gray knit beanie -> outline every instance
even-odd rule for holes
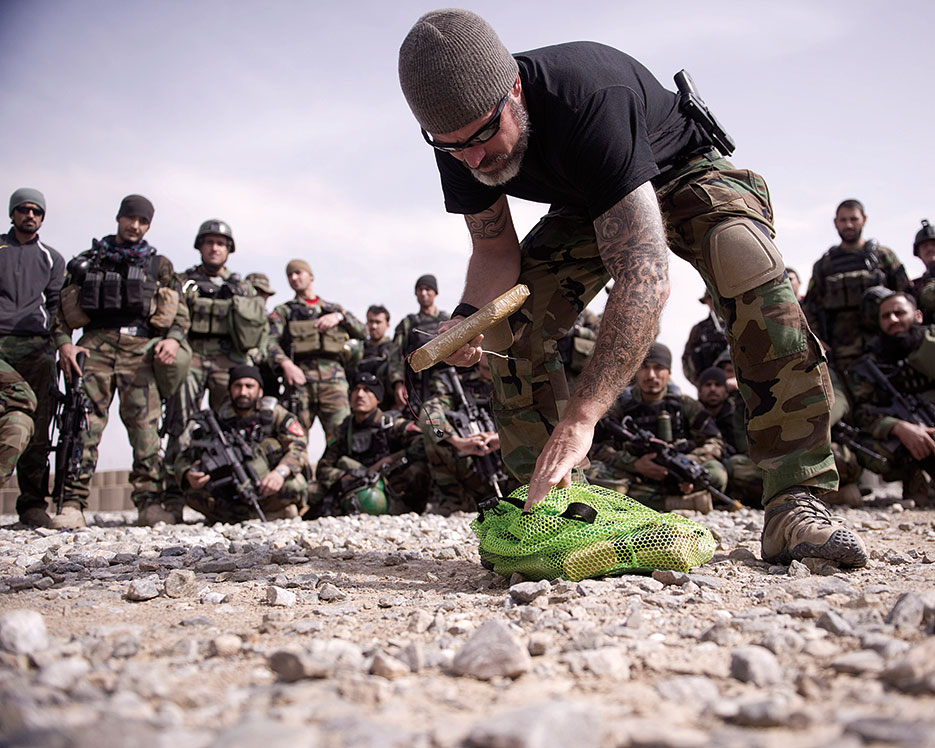
[[[452,132],[465,126],[496,106],[514,83],[518,70],[518,65],[490,25],[475,13],[460,9],[439,9],[423,15],[412,28],[401,46],[399,56],[399,75],[401,88],[415,117],[424,130],[435,134]]]
[[[9,214],[11,217],[15,208],[26,203],[32,203],[36,205],[45,213],[46,209],[46,205],[44,196],[39,190],[31,188],[19,188],[11,195],[9,205]]]

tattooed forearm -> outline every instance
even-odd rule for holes
[[[508,204],[505,197],[500,197],[492,207],[480,213],[464,216],[473,241],[495,239],[501,235],[511,220]]]
[[[662,219],[652,186],[646,183],[595,220],[595,228],[602,260],[614,279],[614,286],[606,305],[593,358],[576,383],[575,398],[588,399],[606,409],[630,380],[657,333],[660,314],[669,292],[668,279],[668,256]]]

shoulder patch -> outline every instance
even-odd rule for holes
[[[295,418],[291,418],[286,426],[286,430],[293,435],[297,437],[301,437],[305,436],[305,432],[301,424]]]

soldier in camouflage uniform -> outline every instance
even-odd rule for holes
[[[421,432],[415,424],[393,412],[385,413],[378,406],[385,393],[380,379],[368,372],[358,372],[354,377],[350,397],[351,413],[341,424],[336,438],[330,441],[317,467],[318,491],[312,498],[311,515],[360,512],[397,514],[407,511],[423,511],[427,499],[430,481]],[[375,481],[380,471],[389,471],[380,477],[385,487],[376,491],[363,488]],[[361,490],[367,491],[362,501],[358,495]]]
[[[394,341],[400,350],[404,360],[413,352],[437,335],[443,322],[449,319],[449,313],[438,309],[435,302],[438,292],[438,285],[435,275],[425,273],[416,280],[414,293],[419,306],[419,312],[408,314],[397,326],[394,332]],[[411,384],[419,401],[415,406],[419,405],[431,396],[448,392],[445,380],[441,373],[446,367],[442,365],[437,365],[421,372],[411,372]],[[407,404],[410,393],[407,389],[405,395]]]
[[[397,344],[387,336],[390,318],[389,311],[383,305],[371,305],[366,312],[366,322],[367,338],[363,341],[351,341],[360,346],[360,354],[353,367],[353,373],[366,372],[373,374],[380,380],[384,388],[384,396],[380,406],[384,411],[393,409],[405,416],[407,396],[404,378],[404,364],[400,350]]]
[[[702,404],[679,391],[670,381],[671,353],[667,347],[654,342],[637,372],[635,385],[625,388],[605,417],[619,424],[628,415],[641,427],[652,432],[656,437],[672,444],[679,442],[691,449],[683,454],[703,466],[715,488],[724,491],[727,484],[727,472],[720,460],[725,455],[725,446],[714,420]],[[599,423],[590,453],[591,465],[585,472],[590,481],[619,491],[657,510],[694,509],[705,513],[713,509],[710,493],[690,484],[674,484],[666,468],[654,461],[655,454],[635,455]]]
[[[920,259],[926,268],[926,272],[912,281],[912,287],[916,300],[918,308],[922,313],[924,325],[935,323],[935,228],[927,220],[923,220],[921,228],[916,234],[913,245],[913,254]]]
[[[64,512],[53,518],[52,526],[84,527],[83,512],[89,493],[89,485],[97,463],[99,445],[114,395],[119,395],[121,419],[126,427],[133,453],[130,481],[133,487],[131,497],[139,513],[139,525],[152,525],[166,514],[161,504],[165,483],[164,463],[160,453],[159,423],[162,409],[154,368],[155,364],[172,365],[189,326],[188,308],[180,300],[180,287],[171,263],[144,240],[155,210],[149,200],[139,195],[129,195],[121,203],[117,216],[117,234],[105,237],[70,262],[60,310],[54,325],[54,340],[67,377],[72,371],[83,373],[83,390],[94,408],[88,415],[89,432],[81,434],[81,465],[78,475],[68,475],[64,485]],[[72,330],[83,327],[84,332],[77,345],[71,343]],[[84,372],[80,371],[76,358],[79,352],[86,353]]]
[[[713,301],[710,293],[706,290],[704,294],[699,300],[709,308],[708,317],[693,326],[682,355],[682,364],[684,376],[696,387],[702,386],[698,376],[702,371],[714,365],[718,358],[728,347],[727,339],[722,325],[713,308]]]
[[[364,339],[366,329],[356,317],[340,305],[323,300],[313,292],[314,276],[308,262],[295,258],[286,265],[286,273],[290,287],[295,291],[295,299],[276,307],[270,316],[270,339],[268,355],[272,365],[281,369],[286,390],[283,401],[287,408],[298,415],[307,431],[318,416],[328,442],[336,437],[338,429],[349,413],[347,377],[341,360],[349,338]]]
[[[430,146],[435,148],[447,211],[464,214],[474,245],[462,298],[450,325],[521,281],[532,294],[510,320],[514,339],[506,360],[493,361],[498,429],[505,463],[520,480],[529,481],[528,507],[543,499],[551,486],[571,480],[571,469],[586,457],[595,425],[636,370],[654,336],[668,290],[667,245],[699,271],[724,323],[742,393],[751,416],[748,431],[752,459],[763,469],[766,510],[762,540],[764,558],[775,563],[815,555],[847,567],[864,565],[868,557],[857,535],[833,520],[818,496],[838,485],[828,438],[831,387],[824,356],[795,299],[773,238],[773,213],[765,180],[748,170],[737,169],[723,157],[732,148],[714,122],[682,104],[690,99],[665,90],[638,61],[612,48],[586,41],[557,45],[511,56],[488,23],[469,11],[450,9],[426,13],[410,31],[399,50],[400,86]],[[583,308],[612,276],[613,282],[594,355],[569,398],[555,345]],[[507,194],[553,206],[520,244],[513,228]],[[477,339],[447,359],[454,365],[473,365],[483,352]]]
[[[287,411],[272,397],[264,397],[259,370],[254,366],[242,363],[229,371],[229,397],[216,412],[218,425],[232,443],[231,435],[236,431],[249,447],[251,456],[246,460],[260,482],[256,488],[260,507],[267,520],[296,518],[305,511],[308,492],[307,475],[309,471],[307,452],[308,442],[306,432],[295,416]],[[202,470],[200,461],[204,451],[203,442],[212,438],[210,430],[203,418],[196,415],[188,424],[180,439],[180,453],[175,464],[175,473],[183,484],[186,504],[205,515],[207,522],[239,522],[258,516],[249,501],[235,495],[228,485],[211,488],[209,481],[222,476],[212,476]]]
[[[491,403],[493,392],[492,378],[487,357],[483,356],[476,367],[458,371],[452,366],[441,372],[441,376],[458,377],[465,395],[479,411],[479,423],[469,424],[467,410],[451,384],[447,384],[448,392],[430,397],[423,405],[419,418],[425,441],[425,447],[433,482],[430,510],[437,513],[448,514],[455,511],[475,511],[478,502],[495,495],[494,481],[501,483],[501,492],[507,494],[520,484],[515,480],[509,481],[502,469],[499,437],[493,426]]]
[[[268,359],[268,344],[263,351],[259,351],[260,357],[256,362],[263,377],[263,388],[265,395],[279,398],[282,392],[280,380]],[[244,280],[254,287],[258,296],[264,298],[265,310],[270,298],[277,292],[272,289],[267,274],[253,272],[247,275]]]
[[[3,270],[0,280],[0,424],[0,484],[4,483],[16,466],[20,492],[16,506],[20,521],[28,526],[49,527],[51,520],[46,511],[46,500],[49,490],[49,431],[56,404],[55,387],[56,372],[51,333],[52,322],[57,312],[64,276],[64,260],[60,254],[39,239],[38,232],[44,220],[46,206],[43,194],[32,188],[20,188],[11,195],[9,209],[12,225],[10,232],[0,235],[0,258]]]
[[[886,481],[902,481],[904,498],[925,506],[932,505],[935,497],[930,479],[935,463],[935,423],[925,427],[896,416],[892,395],[866,374],[859,361],[847,371],[847,383],[855,403],[855,417],[862,433],[869,436],[868,446],[888,460],[886,466],[868,460],[866,467],[881,474]],[[875,363],[897,392],[919,398],[931,404],[935,403],[935,325],[925,325],[911,292],[894,292],[879,303],[879,335],[870,342],[866,357]],[[920,410],[916,413],[925,419],[925,413]]]
[[[850,199],[842,202],[836,210],[834,223],[842,243],[831,248],[814,264],[807,292],[802,304],[812,329],[816,330],[828,350],[831,364],[842,377],[848,366],[861,355],[867,342],[875,333],[866,323],[861,314],[861,302],[865,291],[874,286],[883,286],[895,291],[905,290],[910,285],[905,269],[893,251],[881,245],[874,239],[862,240],[862,233],[866,220],[864,206],[857,200]]]
[[[169,472],[164,503],[166,512],[158,518],[169,523],[181,521],[184,502],[182,495],[183,488],[172,471],[178,455],[179,438],[191,417],[200,410],[206,391],[210,408],[217,411],[229,395],[229,370],[242,363],[252,363],[261,358],[266,345],[269,327],[265,312],[265,298],[258,295],[254,287],[226,268],[226,262],[236,248],[231,226],[219,219],[209,219],[200,224],[193,246],[201,254],[201,263],[179,274],[183,301],[191,318],[191,328],[187,336],[192,349],[191,363],[185,380],[175,394],[167,399],[164,430],[168,435],[166,462]]]

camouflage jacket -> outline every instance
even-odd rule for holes
[[[154,337],[169,338],[181,341],[185,338],[190,326],[190,317],[187,306],[181,302],[181,286],[170,259],[156,253],[156,286],[150,308],[150,313],[143,316],[149,321],[161,316],[166,316],[167,326],[152,326],[151,332]],[[65,307],[70,305],[68,299],[72,299],[72,308],[80,308],[78,302],[86,275],[79,276],[70,270],[66,275],[60,303],[52,327],[52,335],[56,349],[72,341],[72,333],[76,328],[69,324],[67,311]],[[69,268],[82,268],[83,273],[91,262],[96,249],[92,248],[76,256],[69,264]],[[121,320],[115,315],[111,315],[116,321],[116,328],[122,327]],[[108,327],[99,321],[92,323],[97,327]],[[105,241],[115,238],[105,236]],[[163,304],[166,312],[162,311]]]
[[[394,330],[394,341],[399,348],[403,359],[437,335],[439,324],[451,318],[446,311],[438,310],[434,316],[420,312],[412,313],[403,318]],[[443,377],[439,376],[439,372],[448,367],[443,362],[424,371],[413,374],[412,380],[419,392],[418,398],[423,401],[434,395],[448,393],[448,387]]]
[[[673,385],[669,385],[664,399],[651,403],[645,402],[639,388],[634,386],[621,393],[606,415],[618,423],[628,414],[643,428],[656,433],[657,416],[664,410],[670,414],[673,441],[687,440],[692,448],[686,453],[701,460],[720,459],[724,456],[725,448],[724,442],[713,418],[700,402],[679,392]],[[631,454],[624,445],[614,441],[599,424],[589,457],[621,470],[632,471],[632,463],[640,456]]]
[[[465,438],[471,431],[466,428],[467,413],[464,405],[449,386],[448,391],[431,397],[423,403],[420,416],[424,437],[433,441],[440,441],[454,434]],[[491,408],[493,385],[490,381],[483,379],[476,367],[460,370],[449,367],[439,373],[444,377],[459,376],[465,395],[479,410],[480,422],[476,426],[481,431],[495,431]],[[435,430],[443,433],[440,438]]]
[[[322,300],[319,296],[310,302],[297,297],[276,307],[269,316],[270,328],[270,339],[268,349],[268,360],[274,367],[280,367],[287,358],[298,364],[306,374],[319,381],[328,381],[346,378],[343,364],[348,355],[346,344],[352,338],[362,340],[366,337],[366,329],[363,323],[341,305]],[[343,314],[343,318],[337,326],[323,335],[313,334],[318,343],[309,345],[314,351],[303,353],[298,352],[298,331],[301,325],[331,312]]]
[[[935,276],[927,272],[912,281],[912,290],[917,302],[918,309],[923,312],[923,324],[931,324],[935,323]]]
[[[417,425],[393,411],[385,413],[377,408],[358,424],[353,413],[347,417],[341,425],[336,439],[329,443],[317,466],[316,473],[321,489],[328,490],[344,471],[336,465],[342,457],[348,457],[368,467],[383,458],[401,450],[412,460],[424,460],[424,450],[422,446],[422,433]]]
[[[302,472],[308,467],[308,437],[299,420],[271,398],[263,398],[258,409],[243,417],[237,415],[230,401],[224,403],[216,413],[220,428],[227,434],[239,430],[251,447],[254,456],[250,461],[260,478],[281,465],[290,471],[290,477]],[[211,438],[201,419],[197,416],[190,420],[180,438],[180,453],[175,464],[176,474],[182,483],[184,474],[200,459],[203,447],[193,445],[193,441]],[[188,488],[187,482],[183,482],[183,488]]]
[[[915,349],[901,360],[886,354],[882,335],[872,340],[866,356],[874,361],[898,392],[923,397],[935,403],[935,325],[925,327],[917,327],[919,340]],[[855,419],[860,428],[876,439],[886,439],[899,419],[891,411],[892,401],[890,396],[885,390],[860,373],[859,366],[852,366],[846,372],[846,383],[855,405]]]

